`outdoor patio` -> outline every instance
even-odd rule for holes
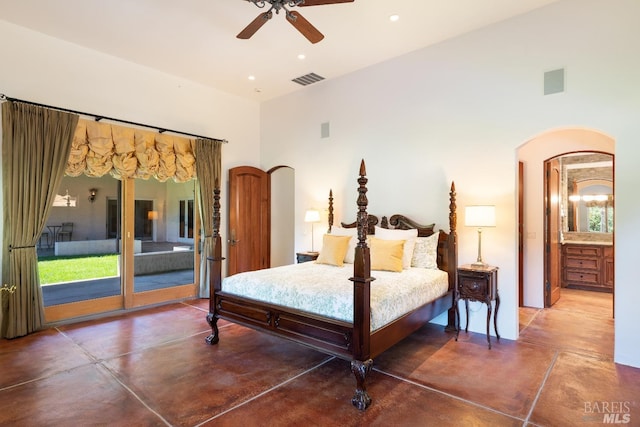
[[[45,307],[55,305],[105,297],[119,295],[121,291],[120,276],[94,279],[47,285],[42,285],[43,299]],[[134,291],[139,292],[160,289],[182,284],[194,283],[193,269],[181,269],[173,271],[165,271],[155,274],[146,274],[136,275],[134,279]],[[186,244],[174,242],[142,242],[142,254],[165,253],[174,252],[174,248],[178,247],[182,248],[190,246]],[[54,248],[45,246],[37,249],[38,257],[47,257],[54,256]],[[177,255],[182,255],[185,251],[175,251]],[[194,249],[190,248],[189,253]]]

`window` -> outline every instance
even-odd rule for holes
[[[184,238],[193,238],[193,226],[194,228],[193,220],[194,216],[193,213],[193,200],[180,200],[179,205],[179,237]]]
[[[602,232],[604,233],[613,232],[613,210],[608,204],[601,206],[588,206],[589,232]]]

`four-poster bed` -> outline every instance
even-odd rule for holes
[[[357,221],[351,224],[342,224],[344,229],[356,228],[357,242],[352,263],[343,279],[321,279],[321,269],[334,272],[347,267],[319,265],[310,277],[308,270],[306,280],[311,277],[315,288],[325,288],[332,299],[327,306],[346,305],[347,317],[314,310],[306,307],[323,306],[322,295],[307,296],[314,304],[301,305],[304,309],[296,308],[296,304],[282,302],[279,295],[288,293],[287,283],[274,279],[278,269],[295,269],[300,271],[314,269],[313,263],[300,264],[255,272],[241,273],[222,280],[221,275],[223,262],[220,232],[220,191],[217,187],[214,192],[214,251],[211,259],[210,305],[207,320],[213,330],[207,341],[210,345],[219,341],[218,319],[222,319],[292,340],[329,354],[351,361],[351,369],[356,379],[356,388],[352,404],[363,411],[372,403],[366,389],[365,379],[372,366],[372,359],[406,337],[437,316],[448,310],[448,330],[455,330],[455,315],[453,307],[457,260],[455,185],[451,185],[449,209],[449,232],[433,231],[434,225],[424,226],[402,215],[381,218],[381,227],[377,227],[378,218],[367,213],[367,179],[364,161],[361,162],[358,180]],[[376,229],[380,235],[384,230],[416,230],[417,239],[432,236],[434,261],[433,270],[411,268],[401,272],[375,271],[377,277],[371,276],[372,264],[371,249],[367,242]],[[387,286],[390,277],[403,278],[411,273],[440,276],[440,288],[435,297],[420,297],[409,307],[389,320],[379,321],[382,308],[397,304],[397,299],[412,299],[419,287],[401,291],[397,279]],[[246,289],[250,291],[260,286],[266,279],[255,280],[246,285],[245,281],[266,275],[276,283],[270,292],[276,294],[271,299],[239,291],[244,283]],[[307,293],[308,287],[300,288],[300,283],[293,283],[291,290],[300,300],[299,293]],[[397,294],[394,303],[385,305],[380,293]],[[349,302],[335,302],[335,294],[342,292],[340,288],[348,293]],[[333,225],[333,199],[330,193],[329,206],[329,231]],[[331,281],[339,282],[336,289]],[[427,283],[420,283],[420,287],[427,287]],[[242,274],[239,281],[234,279]]]

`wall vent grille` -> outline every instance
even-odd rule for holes
[[[320,81],[325,79],[325,78],[314,73],[310,73],[305,75],[292,79],[292,81],[299,84],[303,86],[309,85]]]

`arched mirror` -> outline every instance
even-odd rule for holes
[[[562,175],[562,209],[563,233],[614,233],[614,197],[613,174],[613,156],[605,153],[582,152],[563,156],[560,159]]]

